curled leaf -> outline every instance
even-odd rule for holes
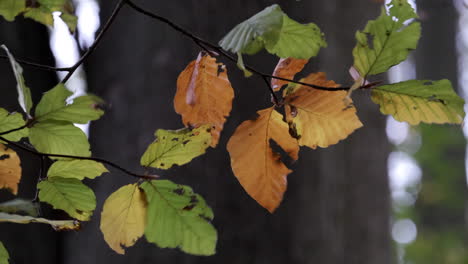
[[[304,68],[305,64],[309,61],[305,59],[297,59],[289,57],[290,58],[284,58],[280,59],[277,65],[274,70],[273,75],[274,76],[290,79],[294,78],[294,76]],[[282,86],[289,83],[289,82],[273,78],[272,77],[271,84],[274,91],[279,91]]]

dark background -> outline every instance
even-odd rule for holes
[[[9,250],[13,263],[296,263],[320,263],[379,264],[396,263],[396,253],[390,234],[392,212],[387,173],[387,157],[392,147],[385,137],[386,116],[379,114],[378,106],[371,103],[368,92],[358,92],[354,98],[363,126],[344,141],[332,147],[317,150],[301,149],[300,160],[293,165],[294,171],[288,178],[288,188],[283,202],[272,216],[247,195],[231,172],[225,144],[238,124],[254,115],[257,110],[269,106],[270,96],[262,80],[256,77],[244,78],[236,66],[226,61],[228,74],[236,93],[232,112],[223,132],[219,146],[187,165],[159,173],[178,183],[188,184],[204,197],[215,212],[214,224],[218,230],[219,239],[216,255],[211,257],[193,257],[171,249],[160,249],[142,239],[123,256],[118,255],[107,246],[99,229],[100,211],[107,196],[124,184],[134,182],[133,178],[115,171],[88,183],[96,191],[98,206],[91,222],[84,223],[81,231],[55,234],[49,226],[0,224],[0,239]],[[90,139],[94,156],[106,158],[133,170],[140,171],[139,158],[153,138],[153,133],[157,128],[174,129],[182,127],[181,119],[174,111],[172,104],[177,76],[191,60],[196,58],[199,48],[189,40],[167,26],[125,7],[95,52],[85,64],[90,91],[103,98],[110,106],[101,120],[92,124]],[[317,58],[313,58],[305,72],[325,71],[331,79],[343,84],[352,83],[347,71],[353,62],[351,51],[355,44],[354,33],[380,14],[381,3],[367,0],[237,1],[201,0],[145,1],[139,0],[139,4],[150,10],[163,15],[202,37],[215,43],[235,25],[273,3],[278,3],[291,18],[301,22],[315,22],[325,33],[328,45]],[[449,0],[420,0],[417,7],[426,14],[422,21],[423,33],[416,56],[418,78],[434,79],[449,78],[456,87],[457,77],[455,44],[456,12]],[[53,65],[54,60],[49,48],[46,28],[28,20],[18,19],[15,23],[0,22],[0,43],[5,43],[16,56],[44,64]],[[0,61],[1,94],[0,99],[1,107],[17,111],[15,82],[8,62]],[[55,74],[24,66],[26,82],[32,89],[36,104],[41,93],[53,87],[57,81]],[[38,172],[37,159],[21,152],[24,171],[19,196],[32,199]],[[247,57],[247,62],[266,72],[272,72],[278,58],[263,53],[254,57]],[[101,21],[106,20],[117,1],[101,2]],[[14,198],[2,190],[0,196],[4,200]],[[52,217],[57,213],[45,211]]]

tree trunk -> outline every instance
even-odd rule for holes
[[[117,255],[105,243],[99,230],[100,210],[105,199],[122,185],[136,180],[118,172],[97,179],[93,184],[98,200],[97,212],[90,223],[85,224],[81,232],[66,234],[64,263],[303,263],[335,263],[360,264],[391,263],[389,228],[390,213],[386,163],[389,147],[385,137],[385,117],[379,114],[378,107],[371,103],[368,96],[356,96],[356,103],[360,117],[365,125],[343,142],[329,148],[312,151],[303,149],[300,160],[293,165],[295,172],[288,177],[289,186],[283,202],[277,211],[271,215],[246,194],[231,172],[229,156],[225,148],[226,142],[240,123],[253,116],[256,111],[269,105],[270,97],[263,81],[256,77],[245,79],[235,65],[228,63],[228,74],[236,93],[233,110],[223,132],[219,146],[185,166],[175,168],[161,174],[178,183],[188,184],[204,197],[215,212],[214,224],[219,232],[217,255],[205,258],[186,255],[177,250],[161,249],[142,240],[128,250],[125,257]],[[182,127],[181,119],[174,111],[172,102],[178,74],[197,56],[198,47],[189,40],[165,25],[125,8],[120,15],[87,65],[90,89],[109,103],[106,115],[91,126],[91,138],[94,154],[114,161],[128,168],[141,171],[139,160],[147,145],[154,140],[153,132],[158,128],[175,129]],[[317,59],[312,59],[308,71],[317,70],[326,71],[332,79],[345,84],[352,83],[346,71],[352,64],[351,50],[355,44],[354,32],[364,27],[367,20],[378,16],[380,5],[366,1],[329,0],[325,1],[279,1],[285,12],[301,22],[315,21],[326,34],[329,48],[323,50]],[[201,1],[175,0],[170,3],[157,1],[139,1],[147,8],[165,16],[209,40],[216,42],[235,25],[273,3],[265,0],[245,1]],[[263,54],[246,59],[266,72],[273,71],[277,58]],[[107,19],[116,1],[102,1],[102,18]]]

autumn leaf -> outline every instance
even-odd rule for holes
[[[281,77],[283,78],[290,79],[294,78],[295,74],[299,72],[304,68],[305,64],[309,61],[305,59],[297,59],[289,57],[290,58],[284,58],[280,59],[273,73],[273,76]],[[272,77],[271,84],[274,91],[279,91],[282,86],[289,83],[289,82],[273,78]]]
[[[289,91],[289,95],[285,99],[286,119],[290,126],[292,135],[298,139],[299,145],[303,146],[307,146],[314,149],[318,146],[324,148],[337,143],[339,140],[343,140],[355,130],[363,126],[356,114],[356,109],[352,106],[347,106],[343,100],[346,95],[346,91],[324,91],[300,85],[297,85]],[[301,81],[307,83],[330,87],[340,87],[335,82],[326,80],[326,75],[323,73],[315,73],[310,75]]]
[[[126,253],[122,246],[129,247],[135,244],[138,239],[143,235],[145,229],[146,219],[146,207],[147,205],[145,196],[137,184],[130,184],[122,187],[108,197],[104,204],[101,216],[101,221],[100,228],[104,236],[104,239],[113,250],[120,254]]]
[[[377,87],[372,90],[372,100],[376,103],[380,105],[380,111],[384,114],[391,114],[396,120],[408,122],[409,124],[416,125],[421,122],[442,124],[446,123],[461,124],[465,115],[464,110],[464,100],[455,93],[449,80],[444,79],[439,81],[419,80],[413,80]]]
[[[199,127],[200,125],[209,124],[213,126],[211,133],[213,137],[211,144],[212,148],[217,145],[224,123],[232,108],[232,101],[234,97],[234,91],[228,79],[227,70],[224,64],[216,62],[216,59],[208,55],[199,53],[197,60],[191,62],[179,76],[177,82],[177,91],[174,100],[174,105],[176,112],[180,114],[185,125],[191,127]]]
[[[55,209],[65,210],[71,217],[84,221],[88,221],[90,218],[96,206],[96,198],[94,192],[80,181],[76,179],[70,178],[53,177],[40,182],[37,186],[39,190],[39,199],[43,202],[49,203]]]
[[[47,224],[53,227],[56,231],[74,230],[78,230],[80,227],[80,222],[75,220],[51,220],[43,218],[37,218],[29,216],[25,216],[13,214],[9,214],[0,212],[0,223],[3,222],[21,224],[38,223]]]
[[[12,193],[16,195],[18,191],[18,184],[21,178],[21,174],[22,170],[20,164],[20,160],[16,152],[4,145],[0,143],[0,188],[8,188]]]
[[[149,146],[142,156],[140,161],[141,165],[151,167],[162,169],[168,169],[175,165],[182,165],[188,163],[193,159],[205,153],[210,144],[211,137],[209,125],[205,125],[195,129],[191,130],[187,128],[178,130],[168,130],[158,129],[155,134],[156,140],[152,143]]]
[[[283,116],[272,107],[258,111],[258,117],[253,120],[244,121],[236,130],[228,143],[227,148],[230,154],[232,170],[240,183],[250,196],[254,199],[261,205],[271,212],[277,208],[281,201],[287,185],[286,176],[291,172],[280,159],[280,155],[272,150],[270,141],[272,140],[282,148],[292,159],[297,160],[298,156],[299,147],[296,140],[289,135],[287,123],[283,122]]]
[[[71,178],[75,178],[81,180],[85,178],[93,179],[109,171],[106,168],[102,163],[90,160],[60,160],[53,163],[47,172],[47,176],[50,178],[54,177]]]
[[[148,242],[154,243],[161,248],[174,248],[179,247],[182,251],[190,254],[207,256],[215,254],[217,239],[217,231],[210,222],[213,218],[213,212],[202,197],[194,192],[190,187],[176,184],[167,180],[154,180],[144,182],[141,186],[145,193],[148,201],[147,222],[145,236]]]

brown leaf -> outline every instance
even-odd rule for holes
[[[294,78],[295,74],[299,72],[304,68],[305,64],[307,64],[308,60],[304,59],[286,58],[281,58],[278,63],[273,73],[274,76],[290,79]],[[271,83],[272,87],[275,91],[279,91],[282,86],[289,83],[289,82],[277,79],[272,78]]]
[[[303,146],[307,146],[314,149],[318,146],[324,148],[337,143],[340,140],[344,139],[354,131],[363,126],[356,114],[356,110],[354,106],[346,106],[343,99],[347,96],[345,91],[327,91],[319,90],[304,86],[298,85],[293,90],[288,92],[289,95],[285,98],[286,118],[294,135],[298,138],[299,145]],[[301,81],[307,83],[330,87],[340,87],[334,81],[326,80],[325,72],[311,74]]]
[[[221,63],[217,63],[216,59],[206,54],[199,53],[197,60],[191,62],[179,76],[177,82],[177,91],[174,100],[175,111],[182,116],[183,122],[186,126],[197,127],[205,124],[209,124],[213,126],[211,133],[213,138],[211,144],[212,148],[217,145],[224,123],[232,108],[232,102],[234,95],[233,89],[228,79],[225,65]]]
[[[292,158],[297,161],[299,148],[296,140],[289,135],[288,130],[288,125],[282,120],[283,116],[272,108],[257,111],[258,117],[254,120],[245,121],[238,127],[228,143],[227,148],[230,154],[232,170],[239,181],[248,194],[261,205],[271,212],[277,208],[281,201],[287,185],[286,176],[291,172],[280,159],[280,155],[272,150],[269,140],[273,140]]]
[[[4,145],[0,143],[0,188],[6,188],[10,189],[12,193],[16,195],[18,190],[18,184],[21,178],[21,171],[20,160],[16,152]]]

